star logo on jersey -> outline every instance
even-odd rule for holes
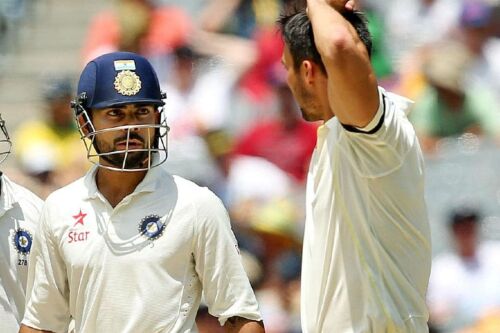
[[[14,246],[16,250],[19,254],[23,254],[26,255],[30,253],[31,247],[33,242],[33,238],[31,234],[28,230],[21,228],[19,228],[15,230],[12,240]]]
[[[74,227],[78,226],[76,225],[80,225],[84,226],[84,219],[87,215],[86,213],[82,213],[82,211],[80,208],[79,214],[72,216],[76,221],[73,226]]]
[[[165,228],[165,224],[160,221],[160,216],[156,215],[149,215],[144,217],[139,224],[139,228],[138,229],[140,234],[150,240],[155,240],[162,236],[163,232]]]

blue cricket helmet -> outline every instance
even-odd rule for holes
[[[139,171],[148,170],[165,162],[168,156],[167,137],[169,128],[163,115],[163,107],[166,94],[161,92],[157,76],[151,64],[143,57],[134,53],[126,52],[113,52],[99,57],[89,62],[81,74],[77,90],[77,96],[72,102],[72,107],[75,111],[75,116],[81,136],[87,150],[87,157],[93,164],[106,169],[121,171]],[[148,124],[138,123],[128,123],[113,127],[99,129],[94,126],[91,115],[91,110],[125,105],[126,104],[146,104],[156,106],[161,121]],[[105,150],[99,149],[98,140],[99,136],[110,131],[118,131],[126,136],[126,145],[124,149],[113,148]],[[129,148],[131,133],[140,130],[155,134],[153,140],[149,139],[144,147],[135,147]]]
[[[152,104],[158,106],[162,106],[165,104],[163,100],[166,96],[161,91],[157,75],[149,61],[145,58],[137,54],[129,52],[113,52],[98,57],[87,64],[81,74],[77,90],[78,107],[74,108],[78,115],[84,109],[103,108],[128,104]]]

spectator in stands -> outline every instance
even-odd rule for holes
[[[411,115],[411,119],[419,136],[423,149],[428,152],[433,152],[439,139],[452,136],[458,136],[467,132],[494,137],[500,136],[500,114],[494,97],[491,91],[483,89],[466,88],[465,79],[473,57],[461,43],[448,42],[441,45],[437,45],[431,52],[429,57],[424,64],[423,72],[428,84],[421,96],[417,99]]]
[[[1,56],[5,53],[5,49],[7,48],[6,42],[7,28],[7,21],[5,17],[1,11],[0,12],[0,56]]]
[[[83,174],[87,166],[84,149],[81,143],[72,112],[70,108],[70,102],[73,91],[69,78],[54,78],[43,82],[42,88],[46,115],[43,119],[28,121],[21,125],[14,134],[16,143],[15,152],[18,161],[23,172],[36,179],[41,187],[39,195],[43,198],[53,190],[72,181]]]
[[[459,331],[458,333],[496,333],[500,332],[500,307],[487,313],[483,316],[474,324],[464,329]]]
[[[267,276],[261,288],[257,290],[256,295],[260,305],[263,318],[266,323],[266,333],[297,333],[301,332],[300,321],[300,284],[301,258],[297,251],[290,250],[283,252],[272,261],[272,266],[268,268]]]
[[[422,60],[433,45],[447,39],[450,33],[456,28],[459,17],[462,0],[400,0],[386,1],[366,0],[376,6],[384,19],[386,30],[387,51],[390,56],[395,74],[389,82],[395,91],[413,100],[421,93],[425,86],[425,82],[421,72]]]
[[[500,12],[500,2],[497,2],[496,8],[484,0],[469,0],[464,3],[460,19],[460,25],[458,33],[458,37],[474,56],[474,60],[467,78],[467,83],[472,85],[476,84],[488,89],[494,89],[497,96],[500,96],[500,80],[498,79],[500,74],[500,58],[498,55],[500,51]]]
[[[237,45],[249,44],[246,48],[251,50],[239,53],[237,58],[250,60],[250,64],[242,64],[247,70],[242,73],[233,97],[235,106],[231,113],[234,117],[233,126],[236,130],[242,130],[242,124],[249,124],[266,113],[270,107],[273,97],[272,87],[267,80],[267,76],[274,66],[281,66],[280,62],[283,48],[283,43],[280,36],[276,31],[275,23],[278,18],[281,9],[288,3],[301,3],[306,1],[276,0],[209,0],[200,17],[200,27],[204,32],[214,35],[230,36],[232,40],[225,45],[229,49],[234,49],[235,40],[239,40]],[[237,65],[241,67],[241,60]],[[232,58],[230,62],[235,63]]]
[[[271,118],[256,123],[243,134],[236,143],[235,154],[261,157],[273,163],[284,171],[295,180],[300,183],[304,181],[306,176],[311,155],[316,143],[316,132],[317,126],[313,123],[305,122],[300,115],[300,111],[286,82],[278,78],[274,88],[278,103],[277,111],[277,115]]]
[[[372,42],[373,48],[371,56],[371,62],[377,78],[382,81],[380,85],[391,82],[389,80],[392,74],[394,74],[392,61],[391,61],[390,56],[391,56],[387,41],[388,36],[386,22],[384,22],[385,14],[387,13],[386,9],[383,10],[379,7],[384,7],[388,5],[379,4],[378,1],[361,0],[359,9],[365,13],[368,23],[368,28],[372,37]]]
[[[170,172],[180,175],[201,185],[209,186],[213,181],[215,172],[211,157],[205,143],[204,136],[207,132],[224,128],[226,119],[231,108],[229,103],[233,81],[228,76],[223,66],[219,66],[199,54],[190,47],[184,45],[173,50],[172,69],[166,81],[162,82],[162,87],[168,94],[165,113],[170,129],[168,138],[169,142],[169,156],[165,166]]]
[[[28,18],[27,17],[30,11],[29,7],[33,5],[32,1],[22,0],[2,0],[0,3],[0,55],[6,51],[11,51],[8,49],[18,46],[18,40],[21,23]],[[2,33],[5,35],[2,38]]]
[[[251,38],[256,31],[263,27],[268,27],[274,25],[282,7],[286,0],[210,0],[203,11],[199,21],[202,29],[212,32],[221,32],[228,33],[247,38]]]
[[[488,242],[480,240],[480,215],[478,211],[470,208],[463,208],[452,212],[449,222],[449,227],[455,248],[454,252],[444,253],[436,257],[433,262],[428,293],[428,300],[431,322],[443,332],[452,332],[471,324],[487,312],[500,306],[500,255],[500,242]]]
[[[111,10],[100,12],[92,19],[83,50],[84,62],[106,53],[118,50],[136,52],[150,58],[160,57],[171,52],[175,48],[184,44],[192,27],[192,22],[182,9],[174,6],[162,6],[156,5],[154,0],[118,0],[115,7]]]
[[[446,36],[456,27],[460,13],[462,0],[399,0],[390,2],[385,13],[388,36],[387,40],[394,60],[398,63],[400,68],[408,62],[408,58],[413,56],[417,50],[427,45],[440,41]]]

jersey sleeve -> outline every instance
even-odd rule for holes
[[[261,321],[261,317],[255,296],[243,267],[235,237],[231,229],[229,217],[221,201],[209,190],[204,189],[197,208],[197,220],[195,224],[194,250],[195,268],[202,282],[204,297],[211,315],[218,317],[220,324],[224,325],[227,319],[234,317],[241,317],[252,320]]]
[[[407,115],[411,101],[393,94],[387,93],[382,89],[379,90],[380,104],[376,114],[370,123],[365,128],[356,128],[351,126],[341,125],[339,147],[343,158],[348,158],[355,169],[363,176],[369,178],[375,178],[384,176],[398,169],[403,163],[409,151],[413,149],[420,149],[414,128],[408,120]]]
[[[42,210],[41,218],[30,256],[31,263],[29,267],[26,298],[26,310],[22,323],[33,328],[57,332],[66,332],[70,319],[68,302],[69,296],[69,290],[66,275],[66,269],[57,244],[58,244],[53,235],[49,223],[52,221],[46,204]]]

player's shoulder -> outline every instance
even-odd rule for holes
[[[56,206],[62,205],[69,200],[72,201],[83,198],[84,196],[88,195],[88,190],[85,184],[85,177],[82,177],[56,190],[49,195],[46,199],[45,204],[50,206],[55,204]]]
[[[387,90],[382,87],[379,87],[380,105],[383,109],[386,116],[392,113],[400,114],[406,116],[410,113],[415,102],[408,98],[393,92]]]
[[[206,187],[198,185],[194,182],[177,175],[173,175],[172,178],[179,192],[183,195],[189,197],[192,202],[197,202],[207,200],[217,200],[217,196],[209,189]]]
[[[229,220],[228,213],[221,199],[213,192],[209,188],[201,186],[191,181],[178,176],[174,176],[175,181],[179,186],[179,197],[182,197],[181,202],[183,202],[193,215],[193,221],[195,225],[195,230],[199,231],[206,227],[213,227],[217,225],[224,225]]]
[[[178,188],[184,190],[188,191],[192,191],[195,193],[199,192],[203,187],[190,180],[178,175],[171,175],[173,181]]]
[[[335,118],[331,120],[329,127],[335,126],[342,127],[349,132],[356,134],[373,134],[378,133],[381,128],[385,128],[396,127],[392,125],[399,124],[401,119],[406,119],[414,104],[412,100],[389,91],[382,87],[378,87],[379,97],[379,105],[377,110],[370,123],[363,128],[358,128],[351,126],[342,124]]]
[[[219,197],[207,187],[201,186],[191,181],[179,176],[172,176],[176,184],[180,201],[183,202],[190,207],[197,216],[211,216],[224,213],[225,209],[224,205]]]
[[[31,191],[25,187],[18,184],[11,180],[4,174],[2,176],[3,190],[10,195],[12,195],[15,199],[23,208],[28,207],[33,208],[36,212],[40,210],[44,200],[41,199]]]

